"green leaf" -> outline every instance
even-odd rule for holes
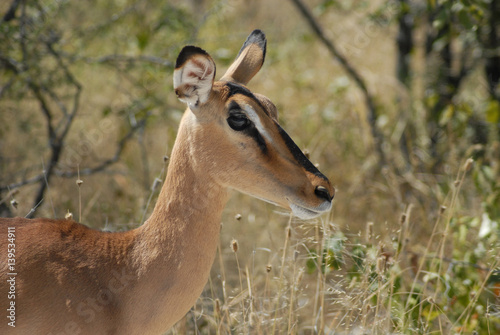
[[[352,259],[353,259],[355,264],[357,267],[357,269],[361,270],[363,266],[364,262],[364,261],[366,257],[363,247],[358,245],[359,246],[355,246],[352,251]]]
[[[325,274],[327,270],[339,270],[344,262],[343,263],[343,258],[340,252],[338,253],[336,252],[332,249],[327,249],[329,250],[325,250],[324,261],[325,268],[324,270]]]
[[[102,111],[102,117],[104,117],[108,116],[111,112],[112,111],[110,106],[105,106]]]
[[[317,261],[318,257],[317,253],[313,250],[309,250],[309,257],[306,262],[306,267],[308,275],[309,274],[313,274],[317,269]]]
[[[137,44],[139,49],[142,51],[145,49],[149,42],[150,37],[150,33],[149,30],[144,29],[136,34]]]
[[[500,120],[500,103],[496,100],[491,100],[488,104],[485,111],[486,117],[487,122],[494,124],[498,123]]]
[[[435,319],[441,315],[443,313],[438,309],[435,308],[431,310],[424,309],[422,312],[422,315],[430,321],[434,320]]]
[[[453,105],[449,105],[445,107],[445,108],[442,112],[439,122],[439,125],[442,126],[446,125],[451,119],[453,117],[454,113],[454,107]]]
[[[458,18],[461,24],[468,30],[472,29],[474,26],[469,15],[468,11],[464,9],[461,9],[458,14]]]

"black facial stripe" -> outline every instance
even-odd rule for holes
[[[245,96],[249,97],[253,99],[256,99],[252,92],[245,87],[241,85],[237,84],[233,82],[227,82],[226,85],[230,90],[230,92],[228,97],[230,97],[236,94],[241,94]]]
[[[252,125],[246,129],[242,131],[245,135],[252,137],[256,142],[260,149],[264,155],[267,155],[268,151],[268,149],[266,143],[264,139],[258,131],[253,123],[252,124]]]
[[[305,168],[305,170],[325,180],[328,180],[309,160],[303,153],[286,132],[281,128],[279,124],[275,122],[276,127],[277,126],[279,133],[284,141],[286,145],[298,163]]]
[[[325,180],[328,180],[308,159],[285,131],[281,128],[277,122],[275,122],[279,132],[285,143],[295,159],[299,164],[305,168],[305,170]],[[227,82],[226,85],[230,90],[229,97],[237,94],[241,94],[254,100],[264,112],[269,115],[258,99],[254,96],[252,92],[245,87],[232,82]],[[265,141],[253,124],[252,126],[242,132],[255,139],[264,154],[266,154],[268,150]],[[234,101],[232,101],[229,106],[230,109],[236,108],[241,109],[239,105]]]
[[[249,127],[240,132],[254,139],[260,149],[265,156],[268,152],[268,149],[266,143],[264,139],[255,126],[253,122],[249,119],[251,124]],[[231,101],[228,107],[229,111],[234,110],[243,110],[240,106],[236,101]]]
[[[229,98],[237,94],[240,94],[252,99],[265,113],[269,116],[268,112],[261,103],[255,96],[252,92],[245,87],[241,85],[237,84],[233,82],[227,82],[226,85],[229,89],[229,93],[228,98]]]

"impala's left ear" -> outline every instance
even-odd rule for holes
[[[267,45],[265,34],[260,30],[254,30],[248,37],[241,49],[236,59],[221,79],[223,81],[230,81],[240,83],[245,85],[252,79],[262,66],[264,62],[266,51],[266,43]]]
[[[181,51],[177,59],[174,72],[173,80],[175,92],[179,99],[187,104],[192,110],[196,108],[207,101],[212,90],[216,69],[215,63],[207,52],[200,48],[192,46],[186,46]]]

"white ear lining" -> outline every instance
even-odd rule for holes
[[[192,56],[184,65],[174,71],[173,82],[174,80],[174,88],[179,99],[189,105],[189,107],[195,107],[206,102],[207,101],[211,91],[215,74],[215,65],[211,59],[203,55]]]

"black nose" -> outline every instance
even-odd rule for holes
[[[317,186],[315,189],[315,193],[318,197],[328,201],[330,202],[333,199],[333,195],[331,196],[326,188],[322,186]]]

